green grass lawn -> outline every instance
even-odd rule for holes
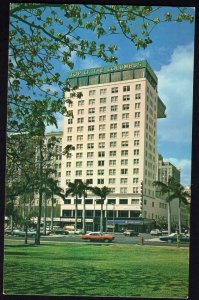
[[[51,243],[38,246],[32,245],[15,245],[9,244],[5,246],[4,273],[4,294],[49,295],[84,295],[95,296],[164,297],[175,297],[186,298],[188,294],[188,249],[172,247],[160,247],[132,245],[107,244],[101,245],[97,243],[93,245],[86,244],[49,244]]]

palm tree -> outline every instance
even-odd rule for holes
[[[103,230],[103,205],[106,198],[109,193],[110,195],[111,189],[105,186],[101,188],[97,187],[90,188],[93,192],[95,195],[100,197],[100,199],[97,199],[96,203],[101,204],[101,208],[100,223],[100,231],[102,234]]]
[[[176,187],[175,193],[172,196],[173,199],[177,198],[179,199],[178,216],[178,225],[179,233],[181,233],[181,204],[184,203],[185,205],[189,205],[188,198],[190,198],[190,194],[184,190],[184,188],[181,184],[177,184]]]
[[[91,190],[91,187],[89,187],[89,183],[87,181],[85,182],[81,181],[80,184],[80,189],[83,199],[83,204],[82,219],[82,225],[83,233],[87,232],[86,231],[85,224],[85,197],[87,197],[87,190]]]
[[[171,232],[171,201],[175,198],[174,195],[176,191],[177,185],[178,184],[173,177],[169,177],[168,182],[167,184],[164,183],[160,181],[155,181],[154,180],[153,185],[159,187],[160,189],[160,194],[165,195],[166,193],[166,200],[168,208],[168,234],[172,233]]]
[[[69,182],[68,184],[68,188],[65,193],[65,195],[66,197],[70,195],[73,197],[75,197],[75,232],[77,229],[77,203],[78,197],[82,197],[83,192],[82,187],[82,180],[80,179],[75,179],[74,182]]]

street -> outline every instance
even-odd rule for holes
[[[136,237],[125,236],[121,233],[115,233],[115,240],[111,243],[124,244],[134,244],[134,245],[142,243],[141,239],[143,236],[144,245],[163,246],[176,246],[176,245],[175,241],[174,243],[164,242],[160,241],[158,237],[154,237],[149,234],[143,233]],[[50,242],[74,243],[88,243],[92,244],[94,242],[85,241],[81,239],[81,235],[78,235],[70,234],[68,235],[57,235],[41,236],[41,243]],[[5,243],[10,240],[15,241],[19,241],[23,242],[24,238],[23,237],[15,236],[5,235]],[[28,238],[28,243],[34,243],[34,238]],[[181,246],[185,247],[189,247],[189,243],[181,243]]]

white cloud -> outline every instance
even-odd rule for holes
[[[188,185],[190,184],[191,172],[191,160],[187,159],[179,159],[171,157],[172,158],[164,158],[165,163],[166,162],[170,162],[179,169],[180,169],[181,173],[181,184],[184,185]]]
[[[101,67],[101,66],[98,62],[93,59],[89,57],[90,58],[86,58],[86,59],[81,61],[80,63],[81,69],[96,68]]]
[[[191,143],[192,117],[193,76],[193,43],[185,46],[178,46],[174,51],[170,59],[170,63],[161,67],[160,71],[156,73],[158,77],[158,83],[159,95],[165,104],[167,108],[166,109],[167,118],[163,120],[159,120],[158,125],[158,136],[161,141],[165,141],[177,143]]]
[[[134,59],[135,61],[146,60],[150,58],[151,54],[149,49],[145,49],[147,50],[141,50],[137,51],[135,55],[134,54]]]

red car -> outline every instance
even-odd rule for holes
[[[114,240],[115,236],[111,234],[107,234],[98,232],[89,232],[91,233],[87,233],[81,236],[81,237],[83,240],[87,240],[97,242],[112,242]]]

